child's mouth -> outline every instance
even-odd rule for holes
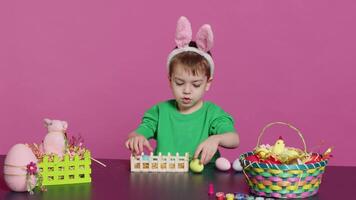
[[[186,104],[190,103],[192,100],[189,98],[182,98],[183,103]]]

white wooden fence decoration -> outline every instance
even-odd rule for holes
[[[143,153],[139,156],[135,156],[131,155],[130,158],[131,172],[188,172],[189,166],[189,154],[187,153],[186,152],[184,156],[180,156],[177,152],[176,155],[171,155],[169,152],[167,156],[165,156],[160,153],[156,156],[154,156],[152,152],[150,155],[146,155]]]

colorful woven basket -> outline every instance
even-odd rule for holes
[[[316,194],[320,186],[323,174],[327,165],[328,161],[324,160],[310,164],[296,164],[292,165],[280,164],[270,164],[258,162],[251,162],[245,158],[253,154],[253,152],[248,152],[240,155],[240,160],[247,183],[249,186],[252,193],[259,196],[278,198],[305,198]],[[259,146],[261,138],[267,128],[277,124],[286,125],[296,131],[302,139],[304,146],[304,150],[306,153],[306,145],[303,137],[299,130],[290,124],[282,122],[274,122],[265,126],[259,136],[257,146]]]

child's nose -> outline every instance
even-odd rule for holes
[[[183,93],[186,94],[190,94],[191,92],[191,87],[189,85],[185,85],[183,89]]]

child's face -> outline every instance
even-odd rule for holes
[[[195,75],[185,70],[183,64],[178,64],[174,68],[174,70],[170,79],[170,87],[172,88],[173,94],[178,104],[178,108],[181,110],[187,110],[193,108],[201,101],[203,96],[205,92],[209,90],[211,83],[212,79],[207,80],[207,76],[203,73],[198,73]]]

